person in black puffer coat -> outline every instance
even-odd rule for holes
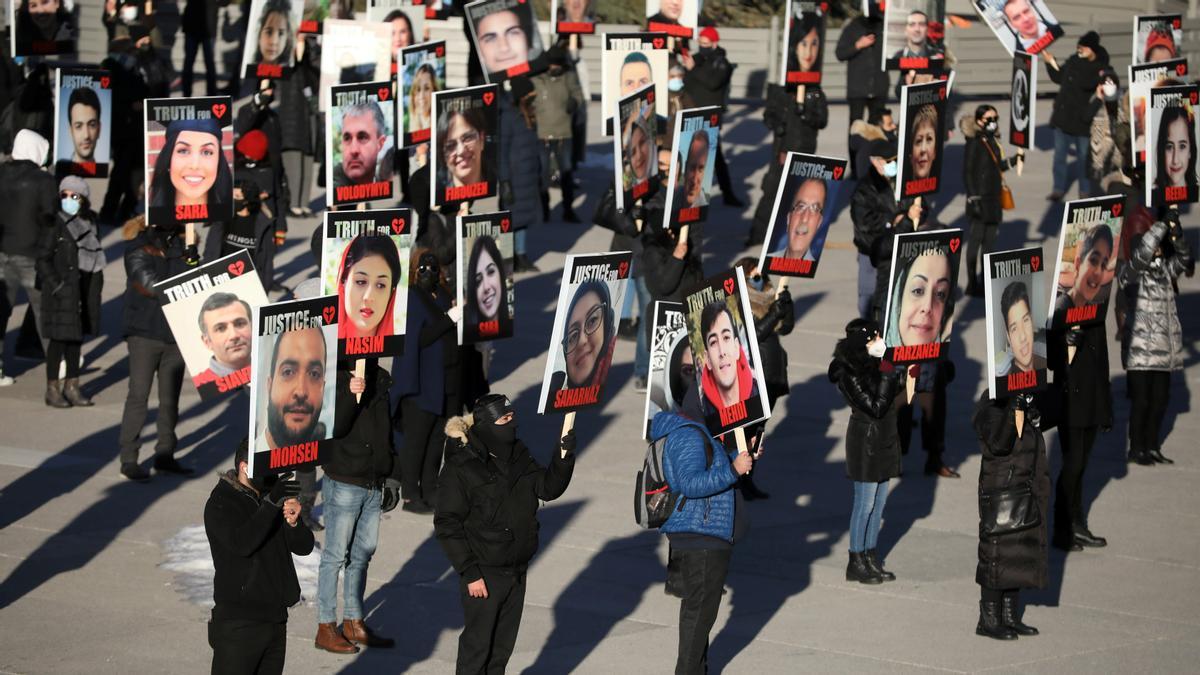
[[[609,185],[599,203],[593,216],[593,223],[614,232],[608,250],[633,252],[632,265],[633,289],[638,307],[638,314],[644,325],[652,322],[653,307],[645,279],[642,239],[634,216],[636,207],[629,204],[623,211],[616,208],[615,179],[610,179]],[[634,368],[635,390],[641,391],[645,388],[649,367],[649,343],[647,330],[638,330],[637,335]]]
[[[533,109],[533,102],[536,95],[532,81],[527,76],[511,79],[511,99],[507,96],[499,96],[500,153],[499,190],[501,208],[511,210],[514,230],[514,272],[539,271],[527,256],[526,241],[529,228],[543,224],[543,215],[541,195],[546,186],[543,179],[547,175],[543,166],[536,119]]]
[[[177,441],[175,428],[178,417],[178,403],[184,374],[185,364],[153,288],[155,284],[188,270],[182,229],[147,226],[143,215],[125,223],[123,235],[127,242],[124,259],[127,282],[124,298],[123,331],[129,350],[129,390],[124,405],[119,435],[121,475],[131,480],[145,481],[150,475],[138,465],[139,437],[146,420],[149,392],[157,379],[158,407],[156,414],[157,429],[154,466],[156,471],[187,475],[193,473],[192,469],[183,467],[174,458]]]
[[[859,16],[844,25],[835,49],[837,60],[847,63],[847,85],[846,94],[849,107],[849,119],[851,123],[864,119],[864,112],[877,113],[884,108],[888,97],[889,73],[879,68],[882,61],[883,21],[881,16]],[[858,176],[856,165],[852,160],[851,166],[852,177]]]
[[[858,283],[860,316],[882,324],[883,305],[891,257],[891,245],[895,234],[912,231],[920,218],[921,210],[919,206],[901,204],[896,201],[891,180],[886,174],[895,172],[895,143],[880,139],[872,142],[869,148],[870,168],[858,183],[851,197],[850,209],[854,230],[853,240],[859,255],[859,272]]]
[[[272,475],[248,478],[249,441],[243,438],[235,453],[235,468],[221,475],[205,506],[204,523],[214,565],[213,590],[214,605],[208,627],[209,644],[214,649],[212,673],[283,673],[286,653],[288,609],[300,601],[302,595],[291,555],[309,556],[315,545],[313,534],[300,517],[300,504],[295,498],[300,486],[293,480]]]
[[[965,141],[964,177],[967,196],[966,208],[969,224],[967,248],[967,294],[978,297],[983,296],[982,271],[983,254],[991,252],[1002,216],[1001,191],[1003,180],[1002,174],[1024,157],[1024,150],[1018,149],[1013,157],[1006,159],[998,139],[998,112],[992,105],[982,104],[977,107],[973,117],[963,116],[959,122]]]
[[[828,105],[824,94],[818,85],[809,85],[805,88],[804,103],[796,102],[794,90],[788,90],[778,85],[768,85],[767,105],[764,110],[764,121],[773,134],[772,156],[775,160],[764,176],[762,185],[763,195],[755,210],[751,231],[747,239],[747,247],[761,244],[766,232],[783,168],[788,152],[811,154],[816,153],[818,132],[828,125]]]
[[[650,307],[657,299],[683,303],[685,294],[704,280],[702,261],[703,227],[699,222],[689,225],[686,241],[679,238],[680,229],[664,229],[666,185],[671,154],[668,143],[665,147],[660,141],[658,155],[658,162],[660,185],[654,196],[644,201],[639,210],[635,209],[633,217],[642,219],[642,245],[643,277],[650,295]],[[647,322],[646,331],[651,331],[651,322]]]
[[[94,213],[90,208],[88,184],[78,176],[67,176],[60,182],[61,207],[54,226],[42,229],[38,259],[38,284],[42,291],[42,336],[49,341],[46,362],[47,384],[45,399],[47,405],[59,408],[94,405],[82,392],[79,382],[82,343],[85,335],[99,334],[101,296],[105,258],[99,239]],[[65,362],[65,379],[60,379],[59,365]]]
[[[680,55],[680,61],[687,70],[684,79],[685,90],[697,107],[714,106],[725,107],[727,103],[731,78],[736,65],[730,62],[724,49],[718,45],[719,34],[715,26],[710,25],[700,30],[697,43],[698,49],[691,55]],[[743,207],[744,203],[736,194],[722,147],[718,144],[714,167],[714,172],[726,206]]]
[[[538,523],[536,515],[540,502],[557,499],[567,490],[574,469],[576,438],[572,429],[559,441],[548,466],[543,468],[518,437],[513,407],[506,396],[491,393],[476,402],[472,414],[450,419],[446,424],[445,465],[441,473],[434,521],[435,535],[460,578],[459,584],[466,624],[458,642],[457,673],[504,673],[518,634],[526,587],[526,570],[538,547]]]
[[[1108,52],[1100,45],[1100,36],[1094,31],[1089,31],[1079,39],[1075,53],[1061,67],[1049,49],[1040,52],[1048,66],[1047,73],[1052,81],[1060,87],[1055,97],[1050,123],[1054,133],[1053,176],[1053,190],[1047,199],[1060,201],[1068,190],[1070,177],[1067,164],[1069,148],[1074,148],[1076,155],[1080,198],[1091,196],[1092,187],[1085,169],[1088,155],[1092,109],[1089,101],[1100,82],[1100,72],[1109,62]]]
[[[978,635],[1004,640],[1039,634],[1036,629],[1022,623],[1019,596],[1020,588],[1044,588],[1048,573],[1047,551],[1050,484],[1047,454],[1041,426],[1041,417],[1032,394],[1019,394],[1005,399],[989,400],[985,391],[973,415],[973,426],[979,438],[982,459],[979,478],[980,524],[976,581],[981,587],[980,615],[976,630]],[[1026,485],[1031,489],[1038,520],[1036,525],[1016,531],[996,532],[996,515],[982,497],[988,494],[1018,488]]]
[[[289,214],[296,217],[313,215],[309,205],[314,167],[314,155],[316,151],[316,124],[315,97],[313,93],[318,90],[320,53],[320,47],[316,45],[317,36],[306,35],[297,40],[297,64],[284,78],[277,80],[278,110],[280,141],[279,149],[284,173],[288,182],[290,201],[287,205]],[[407,153],[399,154],[407,161]]]
[[[846,580],[868,584],[877,584],[895,579],[895,575],[885,570],[876,550],[877,541],[888,491],[888,481],[900,474],[900,444],[897,431],[896,398],[901,395],[906,373],[880,360],[885,348],[877,323],[862,319],[853,319],[845,328],[845,337],[838,342],[827,374],[852,409],[846,436],[846,455],[847,475],[853,483],[854,500],[850,522],[850,546]]]

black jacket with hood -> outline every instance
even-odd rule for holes
[[[889,73],[880,67],[882,62],[883,23],[881,19],[861,16],[844,25],[835,49],[835,54],[838,60],[847,63],[847,98],[873,98],[886,99],[888,95]],[[872,45],[861,50],[856,48],[855,43],[867,34],[875,34],[875,41]]]
[[[1003,152],[994,135],[983,133],[976,123],[973,115],[963,115],[958,122],[965,140],[964,177],[967,196],[967,216],[987,224],[1000,224],[1002,216],[1002,208],[1000,200],[1001,188],[1003,182],[1002,173],[1017,164],[1017,155],[1003,158]]]
[[[574,453],[564,457],[556,447],[549,465],[544,468],[532,457],[524,443],[517,439],[510,461],[505,462],[490,453],[472,429],[474,422],[472,414],[451,418],[446,425],[445,462],[439,477],[434,522],[435,534],[455,569],[467,583],[481,579],[485,570],[502,570],[522,574],[538,548],[538,522],[536,516],[540,501],[551,501],[565,493],[571,479],[575,461]]]
[[[293,528],[283,519],[280,508],[263,499],[239,482],[234,471],[222,475],[210,496],[204,509],[204,522],[214,564],[214,620],[247,620],[281,624],[287,621],[287,609],[300,601],[300,589],[291,555],[307,556],[314,548],[314,536],[301,518]]]
[[[1090,100],[1100,81],[1099,77],[1101,69],[1108,65],[1108,53],[1101,47],[1096,50],[1096,58],[1091,61],[1072,54],[1060,68],[1047,67],[1047,73],[1052,81],[1060,87],[1055,97],[1050,122],[1051,126],[1071,136],[1089,136],[1092,111]]]
[[[333,439],[329,441],[323,468],[327,476],[341,482],[362,487],[378,486],[387,478],[399,480],[399,465],[394,452],[389,391],[392,384],[391,374],[374,364],[368,365],[366,373],[367,386],[358,402],[349,387],[352,372],[342,366],[350,366],[350,361],[339,362],[337,372]]]
[[[727,98],[730,80],[735,67],[727,58],[725,50],[718,46],[708,50],[698,49],[693,52],[694,66],[684,76],[685,91],[692,97],[696,107],[715,106],[724,106]]]
[[[903,369],[881,372],[879,360],[869,356],[863,348],[855,350],[842,341],[835,350],[834,357],[828,369],[828,377],[836,386],[852,409],[846,436],[846,465],[848,478],[860,482],[882,482],[900,475],[901,449],[897,426],[896,396],[902,393]]]

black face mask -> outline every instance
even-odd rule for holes
[[[234,199],[235,214],[248,206],[248,202],[244,199]]]
[[[491,422],[479,423],[473,426],[472,430],[485,447],[488,452],[503,462],[511,461],[515,448],[517,433],[517,425],[515,421],[502,425],[497,425]]]
[[[437,288],[440,277],[440,265],[435,257],[431,254],[425,254],[419,261],[417,275],[417,286],[423,290],[428,292],[432,292]]]

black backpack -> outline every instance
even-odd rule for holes
[[[670,434],[652,441],[648,446],[642,469],[638,472],[635,483],[635,522],[644,529],[659,529],[677,508],[681,510],[687,499],[673,492],[665,477],[663,457]],[[713,449],[707,437],[705,439],[706,469],[711,466],[713,459]]]

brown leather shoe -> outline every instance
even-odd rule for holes
[[[342,626],[342,635],[351,642],[368,647],[379,648],[390,648],[395,646],[395,640],[374,634],[361,619],[346,619]]]
[[[360,649],[346,639],[335,623],[320,623],[318,627],[318,631],[314,643],[314,647],[338,654],[355,654]]]

